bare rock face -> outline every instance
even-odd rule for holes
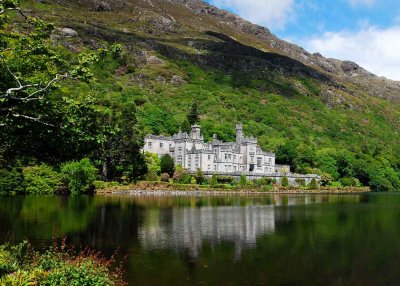
[[[332,90],[327,90],[321,93],[324,99],[324,101],[327,107],[332,108],[336,107],[337,106],[343,106],[347,105],[347,101],[345,97],[342,95]]]
[[[72,38],[75,37],[79,37],[79,34],[74,30],[70,28],[57,28],[54,34],[60,36],[64,37],[68,37]]]
[[[165,62],[156,56],[152,55],[152,56],[147,57],[146,62],[149,64],[156,65],[160,65],[164,63]]]
[[[160,75],[161,76],[157,76],[156,81],[158,82],[165,83],[166,81],[165,77],[164,77]]]
[[[176,86],[179,86],[185,83],[185,80],[181,77],[177,75],[173,75],[171,79],[171,83]]]
[[[157,32],[168,33],[175,33],[179,30],[179,26],[173,18],[169,19],[169,18],[163,16],[159,16],[159,17],[152,18],[149,22],[155,29]]]
[[[358,71],[360,68],[361,67],[357,64],[353,62],[349,61],[343,61],[341,65],[341,67],[342,71],[346,73],[350,73]]]
[[[95,10],[99,12],[108,11],[112,11],[111,4],[109,2],[105,1],[101,1],[95,0],[94,2]]]

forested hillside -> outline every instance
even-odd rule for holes
[[[60,1],[22,1],[23,14],[16,10],[4,10],[1,15],[0,94],[0,159],[2,164],[0,183],[11,189],[18,187],[30,169],[45,164],[56,172],[64,170],[68,174],[65,163],[88,158],[103,179],[126,182],[138,179],[146,173],[146,165],[140,151],[143,136],[148,133],[169,135],[190,126],[188,115],[192,106],[198,106],[199,122],[207,140],[215,133],[224,140],[234,140],[235,123],[242,122],[246,133],[257,137],[263,149],[276,152],[278,162],[291,164],[296,172],[322,174],[326,184],[347,185],[370,185],[374,190],[387,191],[400,190],[400,83],[376,77],[353,63],[324,58],[317,54],[312,55],[298,47],[277,39],[266,29],[252,24],[200,1],[166,0]],[[20,7],[13,1],[1,1],[5,7]],[[8,93],[9,88],[28,86]]]

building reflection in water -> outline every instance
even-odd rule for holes
[[[143,223],[139,226],[138,237],[142,247],[149,250],[164,249],[162,250],[172,249],[178,252],[186,249],[192,259],[196,259],[204,242],[210,243],[211,247],[223,241],[234,243],[236,252],[236,259],[240,258],[242,250],[256,247],[257,238],[267,234],[271,234],[275,232],[276,223],[289,222],[293,220],[295,208],[293,206],[327,203],[350,202],[357,202],[362,198],[357,195],[342,196],[338,195],[317,195],[289,196],[271,195],[269,202],[263,205],[207,206],[194,208],[188,207],[183,208],[151,209],[146,212]],[[315,214],[310,213],[308,208],[303,208],[303,214],[306,218]]]
[[[162,219],[157,210],[154,210],[149,212],[145,223],[140,227],[138,235],[142,247],[146,249],[173,249],[176,251],[187,250],[189,254],[192,258],[196,258],[201,250],[202,243],[206,241],[212,246],[222,241],[233,242],[235,245],[236,258],[239,259],[243,249],[256,247],[256,238],[265,234],[273,234],[275,229],[274,205],[267,205],[265,206],[230,206],[216,207],[182,208],[172,209],[168,219]]]

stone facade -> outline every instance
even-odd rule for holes
[[[252,137],[246,137],[243,132],[243,127],[241,123],[236,126],[236,142],[223,142],[218,139],[216,134],[213,135],[213,139],[209,142],[205,142],[199,125],[193,125],[190,134],[180,132],[170,137],[149,135],[145,139],[144,151],[154,153],[161,157],[162,156],[168,154],[173,158],[176,165],[180,165],[184,168],[193,173],[200,169],[207,175],[211,176],[213,174],[235,176],[246,175],[250,179],[256,179],[264,177],[276,178],[279,182],[283,176],[288,177],[290,183],[295,184],[304,179],[306,183],[310,182],[312,178],[320,179],[315,175],[301,175],[291,173],[290,166],[286,165],[279,165],[275,163],[275,154],[261,150],[257,143],[257,139]]]

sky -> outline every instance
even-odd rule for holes
[[[380,76],[395,80],[400,80],[400,0],[205,0],[209,3],[232,12],[252,22],[266,27],[280,38],[299,45],[311,53],[318,52],[326,57],[354,61],[366,69]]]

